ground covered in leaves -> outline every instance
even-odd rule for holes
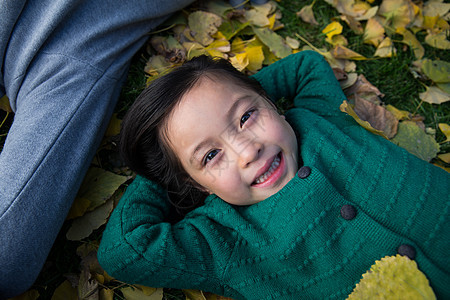
[[[113,279],[101,269],[96,258],[96,251],[107,219],[134,174],[123,165],[119,158],[115,147],[121,119],[135,98],[148,83],[193,57],[204,54],[226,58],[238,69],[247,74],[254,74],[263,67],[291,54],[308,49],[321,53],[331,65],[349,100],[342,103],[341,110],[350,115],[362,126],[374,133],[382,136],[424,160],[450,171],[450,101],[449,13],[450,5],[440,0],[419,1],[405,0],[329,0],[295,1],[270,1],[263,5],[244,4],[236,9],[222,1],[200,1],[177,14],[150,35],[149,44],[135,58],[114,117],[58,238],[35,285],[19,299],[222,299],[225,298],[193,290],[183,291],[130,285]],[[382,272],[376,290],[390,281],[382,278],[399,278],[412,268],[421,274],[417,267],[393,257],[376,263],[371,272]],[[0,115],[0,142],[3,143],[13,117],[5,99],[0,99],[0,109],[6,112]],[[368,293],[374,276],[366,274],[351,297],[358,298],[358,293]],[[410,282],[417,281],[424,294],[432,295],[426,280],[419,275],[401,279]],[[278,103],[281,110],[289,108],[289,104],[282,100]],[[398,288],[403,296],[409,292]]]

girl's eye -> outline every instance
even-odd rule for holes
[[[241,126],[241,129],[244,124],[251,116],[254,112],[255,111],[253,108],[252,110],[245,112],[242,116],[240,120],[240,128]]]
[[[211,151],[206,154],[204,158],[203,163],[205,165],[215,157],[219,152],[219,150],[217,149],[215,149]]]

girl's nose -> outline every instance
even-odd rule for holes
[[[245,168],[249,166],[250,164],[258,159],[263,148],[262,144],[256,141],[250,141],[250,142],[246,144],[246,146],[242,148],[239,154],[239,165],[241,168]]]

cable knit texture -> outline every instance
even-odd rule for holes
[[[304,165],[312,169],[309,175],[296,176],[278,193],[255,205],[243,207],[229,205],[214,195],[209,196],[203,206],[191,212],[181,221],[173,225],[162,222],[169,211],[166,192],[149,180],[138,176],[129,187],[111,217],[104,233],[98,255],[101,264],[109,274],[123,281],[156,287],[193,288],[228,296],[237,299],[344,299],[353,289],[370,266],[383,257],[396,255],[400,245],[410,245],[416,252],[415,259],[420,270],[426,274],[438,298],[449,299],[450,235],[449,217],[450,193],[450,175],[441,169],[417,158],[390,142],[365,130],[350,117],[340,111],[339,106],[345,97],[327,62],[315,52],[303,51],[272,64],[254,75],[274,101],[282,97],[294,100],[295,107],[287,112],[286,117],[298,135],[299,151]]]

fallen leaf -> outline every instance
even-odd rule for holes
[[[370,270],[363,274],[361,279],[347,299],[347,300],[374,299],[436,299],[434,293],[429,284],[429,282],[425,275],[419,270],[415,261],[403,256],[397,254],[396,256],[387,256],[376,262],[371,266]]]
[[[342,20],[347,23],[347,24],[354,33],[358,35],[363,34],[364,30],[360,22],[356,20],[352,17],[347,15],[341,15],[340,18]]]
[[[297,11],[297,16],[301,18],[304,22],[314,25],[319,25],[319,24],[315,18],[313,10],[313,4],[305,6],[298,12]]]
[[[424,59],[422,62],[421,67],[422,70],[425,75],[434,82],[439,83],[446,83],[450,82],[450,63],[445,61],[437,60]]]
[[[377,20],[373,19],[369,19],[367,22],[364,32],[364,40],[363,38],[364,43],[373,44],[376,48],[384,38],[385,31],[383,27]]]
[[[110,121],[107,129],[105,135],[106,137],[110,137],[119,135],[121,127],[121,124],[122,120],[117,118],[117,113],[114,113]]]
[[[8,98],[5,94],[4,96],[0,98],[0,109],[5,111],[8,112],[13,112],[10,106],[10,103]]]
[[[172,64],[166,60],[164,56],[160,55],[153,55],[149,60],[146,65],[144,69],[145,72],[151,76],[157,76],[164,73],[165,72],[172,66]]]
[[[322,31],[327,37],[330,41],[334,35],[338,35],[342,33],[343,27],[339,22],[335,21],[333,21],[333,22],[327,25]]]
[[[192,35],[197,42],[204,46],[207,46],[215,40],[211,36],[216,33],[218,29],[222,22],[222,18],[213,13],[202,11],[196,11],[188,15],[188,22],[189,26]]]
[[[242,71],[248,66],[249,62],[247,55],[248,54],[244,52],[242,53],[237,53],[235,56],[231,57],[230,56],[230,61],[234,68],[235,68],[240,71]]]
[[[358,97],[362,98],[375,104],[380,104],[380,100],[379,97],[384,97],[384,94],[381,93],[378,88],[377,88],[369,82],[363,74],[360,74],[357,79],[355,83],[349,88],[344,91],[347,97],[351,100],[356,96],[353,95],[358,95]]]
[[[227,13],[233,9],[229,2],[227,1],[215,0],[217,1],[209,1],[205,3],[206,5],[207,11],[215,14],[222,17],[225,17]]]
[[[101,288],[99,292],[99,300],[113,300],[114,298],[114,290],[105,288]]]
[[[441,49],[447,50],[450,49],[450,42],[448,39],[447,41],[447,36],[446,31],[441,31],[437,33],[433,31],[429,31],[429,33],[425,38],[425,42],[429,45],[436,48]]]
[[[268,3],[262,5],[255,6],[251,9],[247,10],[245,10],[244,14],[246,21],[253,25],[259,26],[260,27],[269,26],[271,23],[268,17],[272,10],[272,6]]]
[[[127,177],[116,174],[97,167],[90,167],[84,179],[78,192],[77,197],[75,200],[76,202],[78,197],[82,199],[84,198],[89,200],[90,204],[87,210],[92,210],[106,202],[127,179]]]
[[[370,123],[366,121],[361,120],[354,110],[351,104],[349,104],[345,99],[342,104],[340,106],[340,110],[345,113],[346,113],[352,117],[353,117],[356,122],[364,128],[369,131],[373,133],[381,136],[387,139],[383,132],[372,127]]]
[[[279,35],[267,28],[262,28],[254,27],[253,29],[255,34],[261,41],[263,43],[270,49],[270,51],[274,53],[277,58],[283,58],[291,54],[292,52],[291,48],[287,45],[283,38]]]
[[[439,123],[439,128],[444,135],[446,136],[446,140],[441,143],[443,143],[450,142],[450,125],[449,125],[445,123]]]
[[[228,56],[229,55],[225,54],[231,50],[231,46],[228,40],[215,40],[205,48],[205,50],[210,56],[215,57],[228,58]]]
[[[397,136],[390,140],[397,145],[405,149],[412,154],[428,162],[436,156],[440,149],[439,144],[435,141],[433,137],[429,135],[414,122],[410,121],[404,121],[399,123],[398,128]]]
[[[419,94],[420,99],[421,99],[425,102],[432,104],[441,104],[450,100],[450,94],[447,93],[435,86],[431,86],[431,87],[427,86],[425,92]]]
[[[67,280],[66,280],[56,288],[51,299],[52,300],[78,300],[78,296],[77,289],[71,285],[71,283]]]
[[[445,162],[445,163],[450,164],[450,153],[447,153],[443,154],[439,154],[438,157],[440,159]]]
[[[393,114],[384,108],[384,107],[365,100],[356,96],[354,110],[355,112],[361,120],[369,122],[371,126],[375,129],[383,132],[385,136],[389,139],[393,138],[397,134],[398,121]]]
[[[75,219],[66,234],[66,237],[68,240],[77,241],[81,240],[87,237],[96,229],[105,224],[113,208],[113,200],[111,199],[102,205],[93,210],[88,212],[82,216]]]
[[[185,296],[186,296],[186,300],[206,300],[206,298],[203,293],[203,292],[199,290],[187,289],[183,289],[182,291]]]
[[[77,197],[73,203],[68,214],[66,218],[66,220],[70,220],[80,216],[84,215],[91,205],[91,204],[90,200],[84,197]]]
[[[417,39],[413,33],[408,30],[404,28],[400,28],[397,32],[403,35],[403,39],[402,42],[408,45],[413,51],[416,58],[416,59],[420,59],[424,56],[425,52],[424,48],[421,44]]]
[[[286,44],[290,47],[292,48],[290,49],[298,49],[300,45],[300,42],[296,39],[292,38],[288,36],[287,38],[286,36]]]
[[[426,1],[428,2],[424,3],[423,9],[422,11],[424,16],[429,16],[433,17],[438,16],[443,16],[447,14],[450,9],[450,3],[444,3],[441,1]]]
[[[414,19],[415,15],[415,11],[413,3],[409,0],[383,0],[381,4],[379,9],[378,14],[385,17],[390,23],[390,26],[395,29],[402,28],[406,28]]]
[[[162,300],[163,298],[163,289],[161,288],[157,288],[153,293],[149,295],[145,294],[143,290],[135,286],[134,287],[128,286],[130,287],[121,288],[120,290],[123,294],[125,299],[128,300]]]
[[[248,22],[242,23],[236,20],[231,20],[227,22],[222,22],[221,26],[217,29],[224,35],[227,40],[230,40],[236,35],[246,28],[249,24]],[[214,1],[209,1],[212,2]]]
[[[386,106],[386,109],[392,113],[396,118],[396,119],[400,121],[405,120],[406,120],[410,119],[410,115],[411,115],[408,111],[400,110],[389,104],[389,105]]]
[[[264,55],[263,53],[262,46],[248,46],[246,50],[248,61],[247,70],[251,71],[249,72],[255,73],[262,68],[263,63],[264,59]]]
[[[354,85],[356,82],[358,78],[358,74],[356,73],[349,73],[348,75],[347,73],[347,78],[344,80],[339,81],[340,84],[342,89],[344,90]]]
[[[393,45],[392,40],[388,37],[386,37],[379,45],[375,53],[374,54],[375,57],[381,57],[385,58],[392,57],[392,55],[395,55],[397,50],[396,49]]]
[[[77,288],[78,294],[78,299],[81,300],[96,300],[99,298],[98,291],[98,282],[94,279],[92,279],[92,277],[90,273],[87,269],[83,269],[80,275],[79,283]]]
[[[349,49],[344,46],[340,45],[337,45],[331,52],[335,58],[347,59],[358,60],[366,60],[366,58],[364,56]]]

